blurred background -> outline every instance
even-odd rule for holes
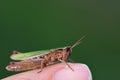
[[[21,1],[15,0],[1,0],[0,3],[0,79],[17,73],[15,72],[10,72],[5,69],[5,68],[9,63],[11,61],[10,56],[11,55],[13,50],[17,50],[21,52],[35,51],[37,50],[48,49],[67,46],[67,45],[71,45],[83,36],[86,35],[86,36],[81,45],[76,47],[73,49],[73,53],[70,58],[76,62],[79,63],[83,63],[88,65],[92,73],[93,79],[96,80],[116,80],[114,79],[120,80],[119,73],[120,75],[120,45],[120,4],[119,6],[120,1],[118,0],[97,0],[99,1],[93,0],[58,0],[60,1],[54,0],[19,0]]]

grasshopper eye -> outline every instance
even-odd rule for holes
[[[69,46],[67,49],[66,47],[66,51],[69,52],[70,50]]]

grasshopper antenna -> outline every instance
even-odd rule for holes
[[[71,49],[80,44],[81,43],[81,39],[82,40],[86,37],[84,36],[80,38],[75,44],[71,46]]]

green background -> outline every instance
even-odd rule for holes
[[[79,63],[84,63],[88,65],[92,73],[93,77],[94,80],[120,80],[120,48],[120,14],[120,1],[118,0],[1,0],[0,3],[0,78],[3,78],[17,73],[5,70],[5,68],[9,63],[11,61],[9,57],[12,53],[13,50],[17,50],[21,52],[25,52],[30,51],[45,49],[55,48],[73,44],[75,42],[81,37],[85,35],[86,35],[86,38],[84,39],[82,44],[73,49],[73,54],[71,55],[71,59]]]

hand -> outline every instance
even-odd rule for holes
[[[73,63],[68,63],[74,71],[73,71],[66,65],[62,63],[58,64],[57,64],[47,67],[45,67],[42,72],[38,73],[40,71],[39,69],[25,72],[14,75],[3,79],[1,80],[92,80],[91,73],[89,69],[85,64]]]

